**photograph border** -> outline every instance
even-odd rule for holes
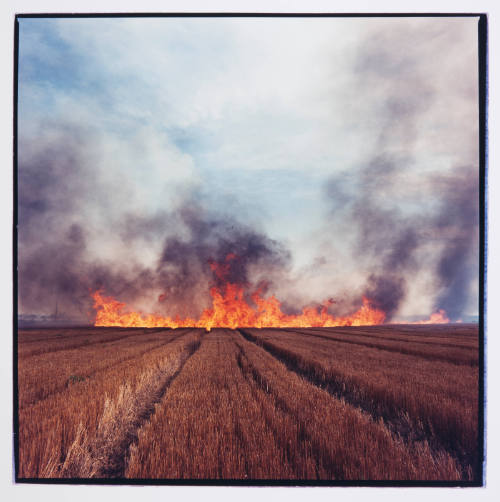
[[[488,143],[487,117],[488,91],[488,19],[485,13],[328,13],[306,12],[300,13],[260,12],[210,12],[132,13],[120,12],[104,13],[25,13],[15,15],[14,25],[13,140],[13,245],[12,249],[13,269],[13,308],[12,312],[13,338],[13,409],[15,482],[23,484],[87,485],[128,485],[221,486],[274,486],[332,487],[337,486],[358,487],[485,487],[485,446],[486,432],[485,415],[486,411],[485,392],[486,375],[485,366],[485,335],[487,226],[486,204]],[[341,480],[337,481],[305,480],[176,479],[80,478],[19,478],[18,363],[18,161],[18,109],[19,19],[41,18],[293,18],[359,18],[478,17],[478,70],[479,172],[479,287],[478,302],[479,354],[479,372],[478,393],[479,397],[478,422],[478,446],[479,458],[483,459],[475,475],[476,481],[413,481]]]

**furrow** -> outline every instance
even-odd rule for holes
[[[363,338],[375,341],[382,340],[392,342],[410,342],[419,345],[448,348],[469,351],[477,349],[474,345],[464,345],[458,344],[452,340],[448,343],[436,340],[434,341],[423,340],[416,337],[409,337],[405,334],[400,337],[394,336],[393,337],[376,334],[368,334],[357,331],[352,335],[347,332],[343,333],[327,329],[326,333],[327,333],[326,337],[331,337],[333,340],[337,336],[341,337],[340,340],[344,340],[348,337]],[[303,330],[299,329],[295,329],[285,328],[284,331],[294,331],[303,334],[318,334],[317,331],[323,331],[313,328],[307,328]],[[435,337],[441,340],[442,338]]]
[[[101,345],[104,347],[115,342],[134,337],[147,336],[163,330],[163,329],[145,333],[135,333],[117,336],[110,335],[111,339],[102,339],[94,341],[93,340],[79,341],[59,347],[48,347],[23,351],[23,345],[27,343],[29,344],[34,342],[21,342],[19,345],[19,354],[21,358],[28,358],[44,354],[72,350],[83,347],[89,348],[95,345]],[[55,340],[60,341],[65,340],[71,337],[65,337],[64,339],[60,338]]]
[[[200,337],[187,345],[181,353],[166,358],[162,363],[144,373],[135,388],[125,384],[121,386],[118,396],[114,401],[107,400],[94,437],[90,439],[82,430],[78,431],[77,436],[69,452],[62,469],[62,477],[97,478],[123,478],[125,471],[131,445],[137,441],[138,432],[143,425],[148,422],[155,411],[155,405],[161,401],[169,387],[182,370],[186,362],[198,349],[200,345]]]
[[[370,348],[377,350],[415,356],[424,358],[428,360],[443,361],[452,364],[458,365],[477,366],[478,362],[477,357],[464,358],[464,359],[447,355],[431,354],[427,352],[399,347],[394,347],[374,343],[357,341],[353,340],[348,340],[344,338],[338,338],[331,335],[322,335],[288,328],[282,330],[285,331],[295,333],[302,335],[324,339],[329,341],[360,346]]]
[[[293,372],[315,386],[326,391],[333,397],[371,416],[374,422],[382,421],[393,436],[400,438],[407,444],[424,441],[428,442],[437,459],[444,451],[457,460],[462,469],[464,477],[470,476],[471,465],[475,466],[476,460],[474,455],[445,441],[435,433],[432,423],[416,420],[403,409],[393,406],[389,406],[376,397],[370,394],[369,390],[355,384],[347,379],[341,373],[329,372],[327,376],[313,364],[308,362],[293,352],[273,344],[254,335],[245,329],[238,330],[245,339],[264,349],[276,359],[284,364],[288,370]]]
[[[241,373],[250,385],[254,399],[259,403],[267,427],[271,430],[278,445],[285,453],[286,458],[291,465],[300,466],[304,458],[311,458],[315,465],[313,476],[309,470],[309,476],[302,476],[301,479],[321,479],[321,473],[328,473],[328,480],[342,479],[342,469],[335,465],[335,460],[329,452],[308,432],[306,423],[298,418],[287,402],[276,393],[270,383],[247,358],[241,345],[237,343],[239,350],[237,360]],[[276,420],[276,414],[287,415],[289,419],[296,422],[296,435],[298,439],[294,444],[295,449],[291,447],[290,438],[283,429],[282,424],[283,420]]]
[[[175,341],[189,332],[189,330],[182,333],[177,334],[166,340],[152,346],[145,350],[143,350],[132,355],[103,366],[93,371],[87,372],[83,376],[86,378],[91,378],[110,369],[132,360],[137,359],[143,356]],[[63,382],[56,388],[50,391],[46,391],[42,397],[35,400],[22,402],[21,406],[26,409],[32,406],[36,405],[57,394],[66,391],[68,387],[68,382]]]
[[[125,474],[127,478],[184,479],[306,479],[301,474],[310,465],[304,457],[298,467],[290,464],[284,449],[277,443],[273,433],[264,420],[262,409],[253,396],[251,383],[245,379],[238,368],[237,359],[238,349],[234,340],[234,333],[228,330],[216,328],[203,338],[203,343],[195,355],[188,361],[179,377],[175,380],[150,421],[140,430],[138,443],[131,450],[130,460]],[[287,422],[290,442],[295,445],[293,430]]]

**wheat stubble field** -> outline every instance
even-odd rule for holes
[[[352,327],[338,328],[214,329],[210,332],[200,329],[84,328],[58,329],[25,329],[18,332],[18,479],[68,478],[184,480],[435,481],[464,482],[477,480],[480,459],[478,445],[478,325],[456,325]]]

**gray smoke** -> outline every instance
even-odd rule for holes
[[[19,250],[18,286],[20,312],[52,314],[56,308],[67,317],[93,320],[91,292],[98,290],[132,305],[144,298],[158,298],[158,303],[151,306],[156,312],[170,315],[195,316],[210,305],[209,286],[221,286],[222,282],[211,270],[210,263],[224,263],[228,255],[234,254],[224,280],[249,287],[256,284],[272,270],[285,269],[290,259],[288,251],[281,245],[257,230],[241,223],[231,216],[217,214],[203,206],[200,195],[192,194],[172,211],[159,211],[152,214],[134,214],[114,201],[112,191],[107,191],[99,173],[90,163],[89,153],[95,148],[95,139],[86,132],[73,128],[53,128],[52,141],[36,143],[23,142],[22,154],[19,159]],[[89,201],[101,199],[110,211],[108,219],[114,222],[108,231],[117,234],[123,248],[139,245],[141,249],[159,247],[159,253],[153,264],[145,265],[139,258],[126,260],[114,255],[105,260],[90,249],[100,237],[87,215]]]
[[[212,111],[210,104],[224,94],[219,73],[210,73],[198,99],[208,99],[206,108],[192,98],[202,79],[192,78],[191,65],[178,67],[181,82],[193,82],[189,90],[168,86],[158,89],[149,78],[130,38],[131,64],[109,65],[109,57],[123,51],[121,30],[111,50],[92,60],[81,81],[61,80],[47,61],[71,61],[73,56],[46,42],[41,53],[34,42],[20,63],[20,96],[18,178],[19,224],[18,228],[19,304],[21,314],[58,312],[91,321],[94,314],[90,292],[98,290],[140,309],[171,315],[194,316],[210,305],[209,287],[227,281],[243,285],[250,291],[259,285],[278,295],[286,312],[298,312],[303,305],[333,297],[330,313],[344,315],[359,308],[361,293],[393,317],[415,290],[423,290],[428,284],[412,289],[416,277],[433,275],[425,295],[432,295],[435,309],[444,308],[452,318],[459,318],[470,305],[478,262],[477,84],[473,68],[474,56],[463,51],[473,47],[473,20],[420,19],[356,21],[339,31],[356,30],[343,55],[328,52],[340,36],[333,30],[317,43],[319,78],[297,79],[290,88],[299,93],[267,109],[280,90],[266,91],[271,74],[260,63],[256,66],[258,106],[254,110],[239,91]],[[329,161],[335,174],[326,184],[329,222],[326,230],[321,219],[318,186],[324,186]],[[294,255],[248,220],[253,217],[293,244]],[[88,54],[88,40],[96,40],[90,25],[74,39],[77,54]],[[101,82],[107,94],[89,93],[90,82]],[[287,187],[295,180],[306,185],[288,194]],[[168,55],[177,54],[178,44],[167,43]],[[261,180],[259,174],[276,166],[276,171]],[[230,71],[227,82],[244,82]],[[72,47],[72,36],[67,32],[61,40]],[[304,210],[295,229],[294,212]],[[222,265],[219,275],[210,269],[216,262]],[[310,232],[304,215],[311,215]],[[332,64],[331,80],[325,67]],[[62,23],[53,34],[61,33]]]
[[[438,232],[445,244],[437,263],[436,269],[439,292],[435,304],[435,308],[444,308],[452,319],[459,319],[469,298],[469,286],[471,279],[479,275],[478,249],[479,231],[479,208],[478,193],[479,189],[478,178],[470,175],[470,170],[466,167],[461,167],[456,170],[456,175],[451,179],[437,179],[436,184],[442,194],[440,211],[432,222],[433,231]]]
[[[444,173],[430,170],[422,173],[414,187],[408,174],[415,170],[418,141],[431,125],[429,115],[439,102],[446,87],[438,67],[440,55],[436,54],[435,76],[429,72],[429,60],[436,37],[461,37],[460,29],[441,32],[432,23],[415,30],[389,29],[389,23],[383,31],[376,31],[359,49],[354,61],[356,78],[352,83],[351,100],[361,94],[368,109],[353,109],[359,118],[377,116],[377,122],[373,125],[379,132],[372,148],[363,160],[344,173],[331,178],[326,189],[332,215],[342,216],[347,227],[356,236],[355,255],[370,268],[363,294],[387,313],[388,320],[396,314],[407,296],[409,285],[422,270],[432,269],[436,278],[433,285],[434,309],[444,308],[451,319],[459,319],[470,297],[470,281],[477,274],[478,232],[478,185],[479,171],[476,163],[450,165]],[[456,125],[448,123],[437,134],[435,141],[447,142]],[[477,160],[477,143],[469,146],[468,158]],[[421,251],[430,245],[433,249],[432,256]],[[474,104],[475,94],[471,92],[465,97]],[[474,132],[475,125],[463,124]]]

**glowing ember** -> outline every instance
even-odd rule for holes
[[[375,325],[384,323],[385,313],[373,307],[368,299],[363,297],[362,305],[354,314],[344,317],[335,317],[327,312],[328,305],[334,302],[328,299],[319,308],[305,307],[300,315],[288,315],[282,312],[280,301],[273,295],[267,298],[262,296],[262,291],[258,288],[251,296],[254,307],[245,300],[244,288],[237,284],[225,282],[220,286],[215,286],[210,289],[212,300],[212,307],[204,310],[199,319],[166,317],[155,314],[144,315],[140,312],[130,312],[124,304],[110,297],[104,297],[99,290],[92,294],[96,311],[95,326],[148,327],[200,327],[209,330],[213,327],[225,327],[234,329],[238,327],[322,327]],[[210,262],[210,267],[219,281],[224,281],[229,273],[231,261],[236,257],[230,253],[223,264]]]

